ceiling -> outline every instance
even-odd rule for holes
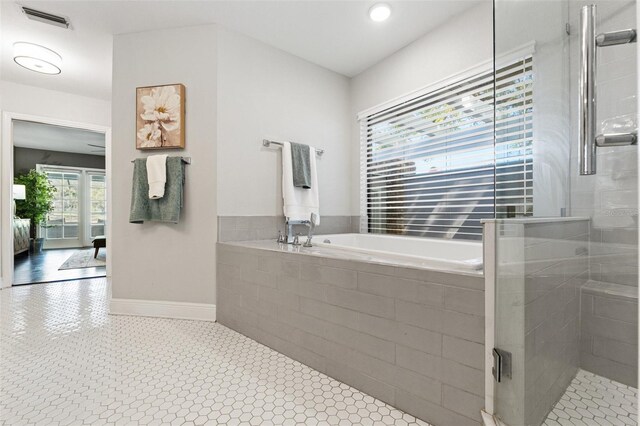
[[[105,151],[95,146],[105,147],[105,136],[101,133],[79,129],[26,121],[13,120],[13,128],[14,146],[19,147],[45,150],[105,156]]]
[[[245,1],[241,0],[209,1],[108,1],[100,0],[62,1],[2,0],[0,4],[1,76],[5,80],[103,99],[111,98],[111,75],[112,35],[164,28],[216,23],[269,44],[314,63],[347,76],[354,76],[466,9],[484,0],[453,0],[387,1],[392,7],[391,19],[381,23],[372,22],[368,17],[368,8],[377,1],[346,0],[338,1]],[[55,76],[43,75],[19,67],[12,60],[12,44],[17,41],[26,41],[44,45],[58,52],[63,58],[63,73]],[[23,15],[18,4],[66,17],[71,21],[72,29],[68,30],[29,20]]]

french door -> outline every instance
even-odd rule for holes
[[[106,235],[106,179],[104,170],[43,165],[38,165],[38,169],[46,174],[52,185],[56,188],[53,211],[49,214],[46,224],[39,230],[40,236],[45,238],[45,248],[62,248],[90,246],[93,239],[97,236]]]

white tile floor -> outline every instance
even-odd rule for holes
[[[633,388],[586,371],[580,370],[560,400],[548,416],[544,426],[614,426],[637,425],[637,389]]]
[[[260,424],[334,424],[427,425],[413,417],[307,367],[218,324],[204,322],[107,315],[109,284],[103,279],[16,287],[0,292],[0,423],[10,425],[33,424],[59,425],[66,424]]]

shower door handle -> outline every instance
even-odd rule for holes
[[[637,144],[637,132],[630,133],[621,133],[601,134],[595,137],[597,147],[624,146]]]
[[[578,109],[579,121],[579,169],[581,175],[591,175],[596,173],[596,149],[595,138],[596,128],[595,121],[596,93],[595,89],[596,57],[595,23],[596,17],[596,5],[586,5],[581,9],[580,32],[580,50],[579,103]]]
[[[596,20],[596,5],[586,5],[581,8],[580,33],[580,56],[579,99],[578,111],[579,119],[578,140],[579,156],[579,167],[580,175],[592,175],[596,173],[596,147],[632,145],[637,143],[637,132],[627,134],[621,133],[596,135],[596,48],[636,42],[636,30],[631,29],[600,34],[596,36],[595,30]]]

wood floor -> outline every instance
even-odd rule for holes
[[[34,254],[22,253],[14,258],[14,274],[13,285],[19,285],[82,279],[97,277],[104,277],[106,274],[106,266],[98,267],[64,270],[57,270],[77,249],[60,249],[44,250],[39,254]]]

